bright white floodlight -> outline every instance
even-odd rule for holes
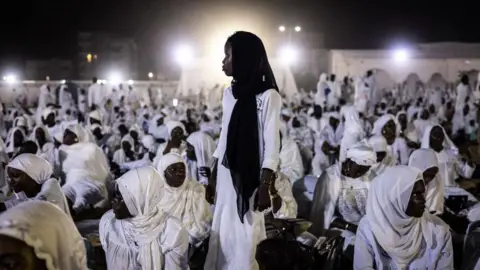
[[[109,77],[108,80],[108,82],[114,85],[119,84],[122,80],[121,76],[120,74],[116,72],[112,72]]]
[[[303,29],[299,26],[297,26],[293,29],[297,32],[299,32]]]
[[[280,57],[283,63],[287,65],[291,65],[292,64],[298,60],[298,52],[294,47],[290,46],[285,46],[287,47],[282,48],[280,52]]]
[[[61,80],[61,84],[65,84],[66,82],[66,80]]]
[[[150,73],[149,71],[148,76],[151,80],[154,76],[155,75],[151,72]]]
[[[10,75],[5,76],[4,79],[8,84],[12,84],[16,83],[17,79],[15,75],[10,74]]]
[[[279,26],[279,31],[281,32],[285,32],[286,28],[286,27],[282,25],[283,26]]]
[[[128,79],[128,84],[131,85],[135,84],[134,83],[134,81],[130,79],[129,81]]]
[[[394,51],[393,56],[394,60],[397,62],[404,62],[409,59],[409,54],[407,50],[403,49],[398,49]]]
[[[172,102],[172,103],[174,107],[178,106],[179,101],[177,100],[179,99],[174,98]]]
[[[190,47],[186,45],[182,45],[177,48],[175,52],[175,59],[178,64],[182,66],[189,64],[192,61],[193,57],[193,49]]]

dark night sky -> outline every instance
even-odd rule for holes
[[[349,1],[341,0],[260,0],[254,1],[248,0],[168,0],[164,1],[144,0],[24,0],[2,2],[2,16],[0,16],[0,62],[15,58],[36,59],[56,57],[67,58],[74,56],[77,31],[107,31],[134,37],[139,45],[140,59],[152,59],[151,55],[164,51],[169,41],[182,37],[196,38],[204,33],[212,23],[222,24],[221,16],[227,14],[232,17],[247,11],[255,15],[263,15],[264,24],[276,31],[275,27],[282,23],[301,24],[305,31],[324,32],[327,48],[374,48],[387,47],[399,42],[418,42],[451,41],[480,42],[480,32],[478,28],[480,17],[476,11],[474,1],[442,1],[446,4],[426,4],[434,1],[360,0]]]

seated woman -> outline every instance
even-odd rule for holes
[[[14,127],[9,134],[6,141],[6,152],[9,157],[9,158],[13,158],[18,152],[21,146],[26,139],[26,136],[23,130],[24,129],[22,129],[18,127]]]
[[[372,166],[371,171],[377,175],[378,175],[384,171],[387,167],[392,166],[391,161],[393,160],[390,160],[386,159],[388,149],[387,147],[387,143],[384,137],[382,136],[374,135],[368,139],[368,143],[373,149],[376,152],[377,160],[376,164]]]
[[[35,201],[25,202],[5,212],[0,215],[0,265],[5,269],[69,269],[88,270],[85,246],[82,238],[71,218],[55,206],[47,202]]]
[[[320,176],[323,171],[333,164],[337,160],[340,148],[340,144],[343,136],[343,127],[340,123],[340,114],[336,113],[328,113],[329,123],[325,127],[320,133],[315,142],[315,155],[312,161],[312,174],[316,176]]]
[[[121,143],[121,148],[115,151],[112,161],[119,165],[120,166],[124,164],[125,163],[135,161],[137,160],[137,156],[134,150],[134,146],[135,144],[133,139],[130,135],[126,135],[122,138]]]
[[[455,195],[462,190],[457,187],[456,179],[460,176],[470,179],[475,169],[475,165],[470,161],[466,162],[460,159],[458,149],[446,134],[444,130],[440,125],[426,127],[421,147],[431,149],[435,151],[439,165],[439,176],[443,179],[445,187],[445,196]]]
[[[170,153],[163,156],[160,160],[157,169],[160,175],[161,182],[163,189],[163,194],[159,204],[159,208],[180,220],[190,236],[190,244],[196,244],[208,238],[210,231],[212,219],[212,214],[210,209],[210,205],[205,198],[205,189],[201,184],[186,177],[186,165],[182,157],[174,153]]]
[[[84,127],[79,124],[75,124],[66,128],[64,132],[63,137],[62,143],[65,145],[72,145],[76,143],[83,142],[94,142],[90,136],[90,134]]]
[[[426,206],[428,211],[432,214],[439,215],[444,212],[444,181],[439,173],[439,165],[438,160],[436,154],[433,150],[425,148],[415,150],[411,155],[408,164],[410,167],[414,167],[422,171],[423,180],[424,180],[426,188]]]
[[[6,167],[8,176],[9,176],[8,183],[9,187],[16,193],[18,194],[23,192],[28,199],[42,200],[47,201],[57,206],[70,217],[70,213],[67,201],[58,180],[52,177],[53,171],[52,165],[50,164],[44,159],[33,154],[21,154],[12,160]],[[16,204],[16,200],[10,200],[5,202],[5,206],[9,208]]]
[[[208,162],[212,159],[216,146],[214,141],[207,133],[203,132],[194,132],[186,140],[187,144],[186,153],[186,161],[188,169],[188,178],[192,180],[196,181],[203,185],[207,185],[209,176],[210,170]]]
[[[60,149],[60,162],[65,183],[62,188],[73,211],[71,214],[75,216],[92,205],[96,208],[103,207],[107,200],[108,195],[106,186],[109,176],[110,170],[108,162],[106,157],[102,150],[94,143],[88,142],[82,142],[69,145],[63,145]],[[69,143],[70,138],[67,138]]]
[[[342,231],[342,235],[346,238],[345,245],[351,244],[359,221],[365,214],[366,210],[365,208],[369,186],[373,175],[369,172],[370,168],[377,162],[376,154],[372,148],[364,143],[359,142],[346,151],[346,160],[342,163],[336,163],[323,172],[316,185],[311,210],[310,219],[313,224],[309,231],[316,236],[324,236],[326,230],[333,229],[338,229]]]
[[[168,129],[169,136],[168,141],[159,145],[154,163],[155,167],[157,165],[158,161],[162,156],[171,152],[176,153],[181,155],[185,151],[186,147],[185,139],[186,133],[185,127],[184,127],[183,123],[175,121],[169,121],[166,125]]]
[[[164,143],[169,136],[167,127],[164,123],[164,118],[165,118],[163,114],[159,114],[155,116],[154,116],[149,125],[148,133],[152,135],[155,139],[157,143]]]
[[[32,140],[37,144],[38,148],[37,155],[46,159],[50,164],[55,165],[55,147],[51,138],[48,132],[44,126],[38,126],[36,127],[35,127],[31,135],[31,140]]]
[[[106,212],[101,219],[99,229],[100,240],[106,255],[108,269],[149,269],[153,270],[170,269],[188,269],[188,260],[187,256],[188,246],[188,235],[181,222],[164,211],[159,204],[164,192],[161,177],[157,171],[150,166],[130,171],[116,181],[116,191],[112,203],[113,210]]]
[[[394,165],[399,165],[397,164],[406,165],[408,162],[408,149],[405,140],[399,136],[400,134],[400,129],[397,124],[396,119],[393,115],[389,114],[385,114],[375,121],[373,129],[373,135],[376,135],[385,137],[388,146],[387,147],[388,151],[386,159],[388,160],[387,164]]]
[[[355,244],[354,269],[453,269],[453,253],[451,236],[448,225],[438,218],[425,211],[426,204],[425,195],[425,184],[422,178],[422,172],[418,169],[405,166],[390,167],[383,173],[374,179],[370,188],[367,204],[367,212],[359,225]]]

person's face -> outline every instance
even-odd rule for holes
[[[469,114],[469,107],[467,104],[463,109],[463,115],[465,116]]]
[[[429,168],[423,172],[423,178],[425,182],[425,185],[427,185],[434,179],[437,174],[439,170],[439,168],[437,167],[433,167]]]
[[[97,128],[92,131],[94,132],[92,132],[96,139],[98,140],[102,139],[103,135],[101,129],[99,128]]]
[[[120,109],[120,107],[116,106],[113,108],[113,110],[115,113],[119,113]]]
[[[126,117],[125,116],[125,112],[121,111],[119,113],[120,118]]]
[[[163,118],[159,118],[156,123],[157,123],[157,126],[160,126],[164,124],[164,119]]]
[[[99,124],[100,126],[101,122],[100,121],[93,118],[91,118],[89,119],[90,125]]]
[[[128,130],[125,125],[120,125],[118,128],[120,133],[122,137],[126,135],[128,132]]]
[[[332,128],[335,129],[337,128],[339,124],[339,120],[333,117],[330,117],[329,119],[329,123]]]
[[[434,151],[439,152],[443,150],[443,143],[445,139],[445,135],[443,131],[440,127],[436,126],[434,127],[433,127],[430,133],[430,146]]]
[[[176,127],[172,130],[171,135],[172,139],[177,140],[182,140],[184,137],[184,133],[182,128],[180,127]]]
[[[345,167],[345,171],[349,174],[347,176],[351,177],[352,178],[358,178],[364,175],[369,171],[370,167],[371,166],[364,166],[356,164],[356,163],[349,159],[347,159],[342,165],[342,171],[344,166]]]
[[[429,113],[433,115],[435,114],[435,106],[434,105],[430,105],[429,108]]]
[[[68,130],[65,130],[63,138],[63,144],[68,145],[72,145],[78,142],[78,138],[77,138],[76,134],[75,134],[71,131],[67,129]]]
[[[232,55],[232,48],[230,43],[228,41],[225,45],[224,50],[225,56],[222,62],[223,66],[222,65],[222,69],[226,76],[233,76],[233,72]]]
[[[50,113],[45,120],[45,124],[49,125],[47,124],[50,124],[51,125],[55,123],[55,115],[54,113]]]
[[[122,143],[122,149],[126,152],[131,152],[132,147],[129,142],[125,141],[123,142]]]
[[[17,132],[16,130],[13,136],[13,139],[14,147],[20,147],[22,145],[24,138],[21,132],[17,130]]]
[[[164,173],[165,173],[165,178],[168,185],[175,188],[179,187],[184,183],[186,176],[186,168],[184,164],[179,162],[171,165],[167,167]]]
[[[384,126],[382,130],[382,134],[385,138],[388,144],[388,145],[392,145],[394,142],[396,138],[396,125],[394,121],[393,120],[389,120]]]
[[[302,126],[301,125],[300,121],[296,118],[295,117],[292,121],[292,125],[294,128],[298,128]]]
[[[418,218],[422,217],[422,216],[425,211],[426,204],[425,193],[426,190],[424,182],[421,179],[414,184],[412,192],[407,208],[405,212],[408,216]]]
[[[428,111],[427,110],[423,110],[420,116],[421,119],[426,120],[428,119],[430,115]]]
[[[44,261],[37,258],[33,249],[33,248],[21,241],[4,235],[0,235],[0,269],[5,270],[45,270],[47,269]]]
[[[385,111],[386,105],[385,103],[381,103],[380,106],[380,107],[383,111],[384,109]]]
[[[187,142],[186,154],[188,159],[194,161],[196,160],[196,156],[194,146]]]
[[[404,129],[407,127],[407,118],[406,114],[400,114],[398,118],[398,120],[403,130]]]
[[[139,135],[137,131],[133,130],[131,131],[130,132],[130,136],[136,141],[138,141]]]
[[[288,123],[290,121],[290,117],[288,116],[283,115],[281,116],[283,121]]]
[[[15,193],[25,192],[28,197],[35,197],[40,190],[38,187],[39,185],[30,177],[24,172],[20,170],[14,168],[8,167],[7,169],[8,179],[7,181],[9,186],[13,189]]]
[[[116,186],[112,201],[111,200],[112,208],[112,209],[116,218],[120,220],[129,218],[133,217],[131,213],[129,211],[125,203],[122,195],[118,188],[118,186]]]
[[[379,152],[376,152],[377,158],[377,162],[379,163],[383,161],[386,156],[387,152],[383,151]]]

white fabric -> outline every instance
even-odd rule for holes
[[[421,218],[410,217],[405,213],[411,196],[414,184],[418,181],[422,181],[421,171],[415,168],[404,166],[398,166],[396,167],[388,168],[384,173],[376,177],[371,185],[367,202],[367,213],[365,217],[377,243],[383,248],[392,259],[397,267],[401,269],[407,268],[409,264],[417,255],[422,247],[422,243],[425,242],[427,250],[433,249],[438,245],[443,243],[442,239],[448,232],[448,227],[442,222],[438,226],[434,221],[440,222],[426,211]]]
[[[356,163],[356,164],[364,166],[371,166],[375,164],[376,162],[377,157],[375,151],[368,145],[363,142],[359,142],[348,149],[346,155],[346,159],[349,159]]]
[[[340,148],[340,152],[339,159],[341,163],[346,159],[346,155],[347,149],[356,143],[364,139],[366,135],[357,110],[351,106],[345,109],[344,114],[345,119],[344,128],[344,135],[341,141]]]
[[[396,138],[393,144],[387,146],[389,159],[393,159],[392,165],[398,165],[396,164],[406,165],[408,162],[408,156],[407,147],[406,143],[404,139],[399,137],[401,128],[399,122],[398,124],[397,118],[390,114],[385,114],[375,121],[372,133],[375,135],[383,136],[382,131],[384,126],[390,121],[394,122],[396,126]]]
[[[185,127],[182,122],[176,121],[168,121],[166,124],[166,126],[168,130],[168,138],[172,137],[171,136],[172,131],[177,127],[180,127],[183,131],[186,136],[187,133]]]
[[[134,151],[134,139],[128,134],[122,138],[120,145],[120,149],[116,150],[113,156],[112,161],[119,165],[123,165],[124,163],[134,161],[128,159],[125,152],[123,148],[123,143],[125,142],[129,143],[131,147],[131,151]]]
[[[78,142],[92,142],[91,139],[92,139],[89,135],[89,134],[85,128],[79,124],[77,124],[70,126],[65,129],[70,131],[76,135],[78,139]]]
[[[65,174],[66,181],[62,188],[67,198],[71,200],[73,204],[73,209],[79,209],[83,208],[88,204],[95,204],[107,199],[106,181],[109,175],[110,170],[109,165],[104,153],[96,144],[87,142],[85,143],[79,143],[69,146],[63,145],[60,149],[62,157],[65,154],[65,158],[62,163],[62,169]],[[96,196],[93,198],[88,196]]]
[[[298,145],[292,140],[284,137],[282,140],[282,147],[280,153],[280,165],[279,163],[280,170],[290,181],[292,184],[303,177],[305,173],[304,172],[304,167],[302,159]]]
[[[106,254],[108,269],[124,270],[131,269],[140,270],[187,269],[186,255],[188,246],[188,238],[186,232],[179,221],[165,213],[159,206],[163,191],[161,185],[160,174],[150,166],[130,171],[116,181],[124,202],[133,218],[117,220],[111,211],[106,213],[102,218],[100,222],[99,234],[102,246]]]
[[[71,218],[50,203],[37,201],[31,201],[22,203],[15,207],[8,210],[0,215],[0,235],[5,235],[23,242],[33,248],[36,257],[44,261],[48,270],[59,270],[70,269],[87,270],[86,252],[84,242],[81,236]]]
[[[32,154],[21,154],[12,160],[7,166],[24,172],[37,183],[42,186],[41,190],[34,199],[47,201],[57,206],[68,215],[70,216],[70,212],[66,198],[61,188],[58,180],[52,177],[53,173],[53,167],[44,159]]]
[[[426,198],[426,202],[429,212],[435,212],[435,214],[442,214],[444,207],[444,180],[439,172],[431,182],[427,184]],[[432,149],[422,148],[414,151],[411,155],[409,161],[409,166],[417,168],[423,172],[428,169],[434,167],[439,167],[439,165],[436,153]]]
[[[194,132],[187,138],[187,142],[193,146],[195,151],[196,161],[192,163],[192,167],[190,173],[193,179],[203,184],[208,184],[208,178],[200,176],[200,179],[197,179],[198,169],[202,167],[207,167],[209,164],[209,160],[212,159],[215,149],[216,145],[212,138],[203,132]]]
[[[212,216],[209,203],[205,200],[205,188],[197,182],[190,179],[186,178],[183,184],[179,187],[173,187],[169,186],[166,180],[165,172],[170,165],[178,163],[182,163],[186,166],[182,157],[178,154],[170,153],[161,158],[157,167],[160,177],[163,194],[161,199],[158,205],[160,209],[168,213],[181,221],[184,227],[188,232],[190,236],[190,243],[194,244],[205,239],[209,236],[211,226]]]
[[[149,153],[156,153],[157,149],[157,145],[155,141],[155,138],[151,135],[145,135],[141,138],[141,142],[143,146],[143,147],[147,149]]]

